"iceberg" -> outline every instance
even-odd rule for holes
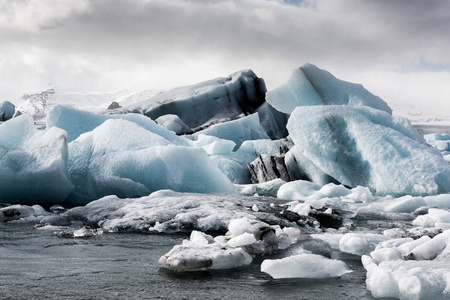
[[[176,115],[168,114],[169,115],[165,115],[158,117],[155,121],[156,123],[173,132],[178,135],[186,134],[191,132],[190,128]]]
[[[297,106],[328,105],[348,105],[357,107],[366,106],[381,110],[391,114],[392,110],[382,99],[372,94],[361,85],[347,82],[338,79],[330,73],[311,64],[305,64],[293,72],[287,83],[272,91],[267,92],[266,97],[268,102],[276,109],[287,114],[291,114]]]
[[[326,184],[327,176],[342,184],[351,187],[362,186],[369,187],[375,195],[391,195],[395,196],[408,195],[416,196],[446,193],[450,192],[450,166],[437,151],[429,147],[417,131],[411,127],[410,123],[405,119],[391,116],[383,111],[365,107],[353,107],[346,105],[331,105],[329,106],[319,106],[299,107],[295,109],[290,118],[287,127],[295,146],[291,150],[299,167],[308,166],[302,170],[309,179],[321,185]]]
[[[107,195],[116,195],[123,198],[144,196],[161,189],[170,189],[182,192],[219,193],[237,194],[237,192],[233,185],[224,174],[220,172],[208,158],[207,154],[202,149],[175,145],[167,139],[167,131],[155,124],[155,133],[128,120],[110,119],[90,132],[83,134],[69,145],[69,161],[68,168],[71,180],[76,186],[69,198],[72,203],[84,204]]]
[[[0,125],[0,202],[25,204],[46,203],[56,203],[64,201],[73,188],[67,171],[68,157],[67,133],[59,128],[52,128],[41,131],[35,128],[34,121],[30,115],[22,115]]]
[[[254,72],[250,70],[244,70],[232,74],[228,77],[221,78],[199,83],[195,85],[175,88],[167,92],[160,93],[150,99],[144,100],[127,108],[128,111],[141,113],[155,120],[161,116],[170,114],[178,116],[188,127],[197,131],[197,128],[205,127],[223,120],[230,120],[238,118],[242,114],[246,115],[254,113],[259,106],[265,102],[265,97],[266,89],[264,81],[256,76]]]

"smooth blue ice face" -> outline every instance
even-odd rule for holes
[[[315,66],[310,64],[305,64],[293,72],[287,83],[272,91],[269,91],[266,95],[266,100],[279,111],[289,114],[298,106],[325,105],[339,105],[366,106],[381,110],[391,114],[392,112],[391,108],[380,98],[367,91],[362,85],[339,80],[330,73]]]
[[[0,125],[0,202],[29,204],[42,203],[55,203],[64,201],[67,196],[73,188],[67,173],[67,162],[68,156],[66,132],[58,128],[52,128],[40,131],[35,128],[31,115],[22,115]]]
[[[237,193],[233,185],[223,173],[211,162],[203,149],[183,146],[179,146],[157,134],[133,122],[117,119],[110,119],[92,131],[84,134],[68,145],[70,154],[68,167],[71,180],[75,185],[75,189],[68,198],[75,204],[85,204],[91,201],[107,195],[116,195],[123,198],[128,197],[140,197],[161,189],[169,189],[182,192],[215,193],[224,193],[233,194]]]
[[[295,146],[295,153],[299,153],[306,159],[298,164],[309,165],[308,169],[320,171],[319,179],[325,174],[338,182],[351,187],[359,185],[369,187],[376,195],[428,195],[440,193],[448,193],[450,189],[450,166],[436,150],[429,147],[415,130],[402,118],[395,118],[380,110],[363,107],[353,107],[345,105],[331,105],[329,106],[319,106],[299,107],[295,109],[290,118],[287,127]],[[298,161],[303,158],[295,156]],[[316,175],[310,174],[312,180]]]
[[[131,114],[109,115],[99,114],[81,110],[75,108],[70,106],[65,106],[57,105],[48,113],[46,121],[48,128],[55,126],[65,130],[68,135],[68,142],[74,141],[76,139],[82,134],[93,130],[104,122],[109,119],[124,119],[135,123],[146,129],[159,135],[177,145],[188,145],[189,143],[185,138],[179,137],[173,132],[157,124],[149,118],[139,114]]]

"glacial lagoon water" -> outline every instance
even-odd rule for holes
[[[350,255],[333,257],[343,260],[354,271],[339,278],[327,279],[291,279],[275,280],[260,271],[260,264],[264,258],[274,258],[283,256],[283,252],[261,258],[256,258],[250,266],[224,271],[211,271],[187,273],[178,273],[163,269],[157,263],[160,256],[166,253],[175,245],[188,238],[188,234],[152,234],[122,233],[104,234],[88,238],[62,238],[54,235],[53,231],[37,230],[32,223],[0,223],[0,299],[374,299],[366,289],[365,284],[366,273],[361,264],[359,257]]]

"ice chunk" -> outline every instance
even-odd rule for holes
[[[254,72],[250,70],[244,70],[230,75],[229,77],[215,79],[190,86],[176,88],[167,92],[161,93],[147,100],[146,100],[127,108],[131,111],[138,111],[153,119],[155,119],[163,115],[172,114],[176,115],[188,126],[193,129],[202,126],[206,126],[217,122],[224,119],[234,119],[242,114],[246,114],[254,113],[259,106],[264,103],[266,89],[264,81],[256,76]]]
[[[254,235],[251,233],[249,233],[245,232],[237,236],[233,237],[227,242],[228,246],[233,247],[241,247],[243,246],[252,244],[256,242],[257,241]]]
[[[40,131],[35,128],[31,115],[22,115],[0,125],[0,202],[29,204],[34,203],[56,203],[64,201],[73,188],[67,172],[68,155],[67,136],[63,130],[55,128]]]
[[[277,197],[277,193],[281,186],[283,186],[286,182],[281,179],[274,179],[274,180],[262,183],[256,184],[249,184],[243,185],[235,184],[235,186],[238,190],[241,195],[250,196],[254,195],[256,194],[260,196],[264,196]]]
[[[224,155],[231,154],[233,150],[236,145],[236,143],[232,141],[218,138],[214,136],[210,136],[202,134],[199,134],[196,141],[193,141],[192,143],[194,147],[199,147],[203,148],[208,155]]]
[[[300,107],[296,108],[289,120],[287,127],[295,146],[291,151],[296,149],[295,156],[299,166],[303,166],[305,161],[342,184],[350,187],[363,186],[369,187],[376,195],[392,195],[396,196],[409,195],[413,196],[446,193],[450,190],[450,166],[437,151],[427,146],[416,130],[412,128],[408,122],[400,118],[394,118],[382,111],[369,108],[331,105],[333,106],[320,106]],[[317,176],[308,169],[303,169],[313,180],[320,184],[325,182],[317,182]]]
[[[10,119],[13,118],[15,111],[15,105],[8,101],[3,101],[5,102],[0,103],[0,121],[5,121]]]
[[[113,194],[122,197],[137,197],[147,195],[154,191],[162,189],[169,189],[186,192],[223,193],[237,194],[237,192],[232,183],[214,165],[208,158],[207,154],[201,149],[173,145],[169,140],[130,121],[110,119],[90,132],[82,135],[76,140],[69,144],[70,153],[69,166],[70,177],[75,185],[75,189],[69,197],[73,203],[84,204],[104,196]]]
[[[243,265],[249,265],[252,261],[252,257],[241,248],[235,248],[227,247],[223,244],[215,242],[210,244],[199,244],[190,241],[186,241],[181,245],[177,245],[170,251],[159,259],[159,264],[166,268],[177,271],[195,271],[211,269],[229,269],[239,267]]]
[[[367,287],[375,297],[393,297],[403,299],[447,299],[450,292],[449,288],[450,256],[450,246],[448,246],[450,241],[450,229],[432,238],[425,236],[417,240],[399,244],[392,243],[390,248],[381,248],[371,253],[370,256],[363,256],[362,260],[364,267],[367,271]]]
[[[322,278],[339,277],[347,273],[351,272],[344,262],[323,257],[323,256],[312,254],[298,254],[286,258],[273,260],[269,259],[264,260],[261,266],[261,271],[267,273],[275,279],[284,278]]]
[[[368,254],[375,249],[378,244],[379,243],[388,239],[388,237],[379,234],[367,233],[347,233],[341,238],[339,243],[339,247],[341,251],[361,256],[364,254]]]
[[[450,211],[445,209],[431,208],[430,207],[427,214],[418,216],[413,222],[413,225],[417,226],[428,227],[434,227],[440,223],[450,223]]]
[[[268,102],[281,112],[291,114],[297,106],[326,105],[341,105],[362,106],[367,106],[384,111],[391,114],[392,110],[382,99],[372,94],[361,85],[347,82],[338,79],[328,72],[310,64],[306,64],[295,70],[286,84],[272,91],[269,91],[266,96]]]
[[[298,180],[287,183],[280,187],[277,196],[279,198],[289,200],[302,200],[307,198],[317,192],[318,192],[321,186],[315,183],[308,181],[302,180]]]
[[[159,117],[155,120],[157,124],[158,124],[171,131],[178,135],[186,134],[191,132],[191,130],[177,115],[167,114],[169,115],[164,115]]]
[[[68,134],[68,142],[74,141],[76,139],[82,134],[93,130],[104,122],[109,119],[123,119],[137,124],[149,131],[154,133],[177,145],[190,145],[189,141],[182,137],[178,137],[174,132],[168,130],[157,124],[152,120],[139,114],[106,115],[80,110],[70,106],[57,105],[48,113],[46,121],[48,128],[53,127],[58,127],[65,130]]]
[[[268,139],[269,137],[261,126],[259,122],[258,114],[253,114],[243,118],[223,123],[217,124],[211,126],[206,129],[197,132],[193,135],[196,136],[203,134],[217,137],[221,139],[230,140],[236,143],[235,150],[241,146],[244,141],[249,140]]]

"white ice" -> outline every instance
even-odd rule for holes
[[[303,253],[280,259],[265,259],[261,265],[261,271],[267,273],[275,279],[286,278],[322,278],[339,277],[351,271],[344,262],[337,260],[327,258],[319,255]]]

